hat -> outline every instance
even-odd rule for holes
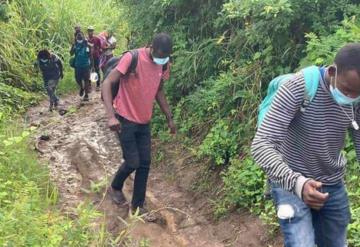
[[[88,26],[87,30],[93,31],[94,29],[94,27],[92,26]]]

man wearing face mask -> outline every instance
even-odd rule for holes
[[[81,32],[77,34],[76,38],[76,42],[72,47],[70,51],[70,54],[75,56],[74,66],[75,70],[75,79],[80,88],[80,92],[79,93],[80,97],[83,97],[84,102],[89,100],[89,96],[88,96],[90,89],[90,49],[87,42],[84,37],[84,34]]]
[[[59,80],[63,78],[63,67],[62,63],[60,59],[56,54],[50,53],[47,49],[43,49],[38,52],[37,59],[35,66],[41,70],[43,78],[45,88],[49,97],[50,104],[49,107],[49,111],[52,111],[53,109],[58,107],[59,99],[56,94],[56,88],[59,82]]]
[[[337,52],[333,66],[319,68],[319,83],[315,96],[303,112],[299,110],[304,102],[305,86],[304,74],[299,73],[283,84],[278,90],[271,106],[257,132],[252,145],[252,152],[256,161],[268,175],[272,186],[272,195],[278,210],[278,215],[286,247],[315,247],[346,247],[346,232],[350,217],[349,203],[344,183],[344,177],[346,160],[341,151],[344,146],[347,131],[349,131],[355,144],[358,160],[360,156],[360,115],[358,110],[360,98],[360,43],[353,43],[345,46]]]
[[[96,81],[96,85],[97,91],[100,87],[100,80],[101,82],[100,73],[100,67],[99,69],[100,64],[101,46],[101,42],[99,38],[95,35],[94,34],[94,28],[93,26],[89,26],[88,29],[88,41],[89,45],[91,48],[91,52],[92,62],[91,67],[92,65],[92,70],[96,72],[98,76],[98,80]]]
[[[160,33],[155,36],[151,46],[138,49],[138,58],[135,73],[128,73],[132,59],[132,54],[129,52],[124,55],[119,62],[116,69],[112,70],[103,83],[102,92],[110,129],[118,132],[123,154],[124,162],[119,169],[115,176],[111,185],[111,194],[114,201],[118,204],[124,204],[126,201],[122,191],[124,182],[129,175],[135,171],[134,191],[131,206],[132,211],[139,209],[140,213],[148,216],[146,220],[155,220],[146,214],[144,207],[146,187],[151,161],[151,140],[150,123],[152,115],[154,101],[156,100],[166,117],[171,134],[175,134],[176,130],[169,107],[163,89],[163,82],[169,78],[170,65],[169,67],[169,57],[172,51],[172,42],[170,36],[164,33]],[[120,84],[118,93],[113,102],[111,88],[113,84],[119,83],[120,80]],[[164,66],[168,66],[164,72],[163,68]]]

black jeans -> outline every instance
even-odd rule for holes
[[[124,182],[131,173],[135,171],[134,190],[133,189],[132,206],[133,208],[142,207],[145,201],[146,188],[151,162],[151,133],[150,124],[138,124],[130,121],[118,115],[117,117],[121,123],[121,131],[118,133],[123,153],[124,162],[117,172],[112,183],[112,187],[117,190],[122,190]]]

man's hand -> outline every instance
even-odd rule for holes
[[[176,134],[177,130],[174,122],[171,118],[169,121],[168,119],[168,126],[170,130],[171,135],[172,134]]]
[[[313,209],[318,210],[320,210],[323,206],[327,199],[328,199],[329,195],[328,193],[322,193],[318,191],[322,188],[322,183],[311,179],[306,182],[303,187],[302,196],[303,200],[307,205]]]
[[[108,123],[109,128],[113,131],[117,131],[120,130],[120,123],[118,119],[114,116],[114,117],[109,118]]]

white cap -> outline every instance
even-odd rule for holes
[[[87,30],[94,30],[94,26],[88,26]]]

